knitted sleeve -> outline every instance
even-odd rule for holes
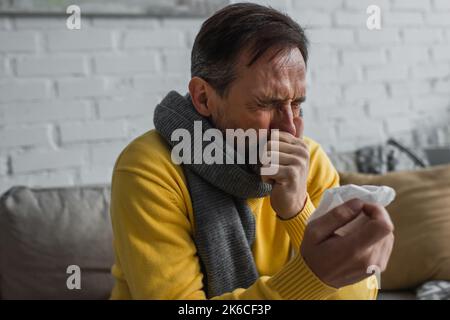
[[[285,228],[291,240],[292,247],[298,252],[302,241],[308,218],[319,204],[323,194],[326,189],[333,188],[339,186],[339,175],[326,154],[319,144],[308,138],[304,138],[309,146],[310,156],[310,162],[309,175],[307,181],[308,198],[302,211],[297,215],[291,219],[287,220],[283,220],[279,219],[279,221]],[[341,288],[328,296],[327,299],[332,299],[371,300],[376,299],[378,291],[377,288],[377,281],[374,275],[355,284]]]

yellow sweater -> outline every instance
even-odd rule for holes
[[[190,197],[185,178],[181,167],[172,163],[168,146],[162,138],[154,129],[137,138],[126,147],[117,160],[112,179],[111,202],[111,213],[114,237],[115,261],[112,271],[116,281],[111,295],[111,299],[206,299],[203,289],[201,269],[193,240],[194,216]],[[294,254],[291,260],[291,251],[297,252],[301,243],[307,219],[318,204],[325,190],[339,185],[339,176],[320,146],[310,138],[304,138],[310,149],[310,168],[307,185],[308,197],[305,207],[298,215],[289,220],[282,220],[277,217],[270,204],[270,197],[247,200],[256,218],[256,235],[252,251],[260,277],[253,285],[246,289],[240,288],[213,299],[375,299],[377,292],[373,277],[356,284],[342,288],[338,290],[326,285],[312,272],[299,254]]]

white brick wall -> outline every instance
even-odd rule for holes
[[[47,79],[25,79],[20,78],[16,79],[0,79],[0,103],[7,102],[23,101],[34,100],[43,100],[49,98],[50,94],[50,81]]]
[[[58,169],[65,168],[75,167],[83,165],[86,161],[84,160],[86,152],[80,147],[77,148],[64,150],[50,150],[28,151],[12,156],[12,171],[16,173],[21,173],[38,172],[44,170]]]
[[[425,11],[430,9],[431,2],[428,0],[392,0],[392,5],[393,9],[404,9],[406,10],[410,9],[417,10],[421,10],[419,11],[425,10]]]
[[[118,121],[96,121],[85,123],[69,123],[60,125],[61,140],[63,144],[77,142],[87,142],[101,140],[111,140],[118,139],[126,137],[125,123],[122,119]]]
[[[428,48],[424,46],[399,46],[393,47],[388,49],[388,53],[391,61],[396,64],[409,63],[407,64],[421,63],[426,63],[429,59],[429,55]]]
[[[0,31],[0,43],[2,44],[0,47],[0,52],[32,52],[36,50],[37,40],[37,34],[32,31]]]
[[[17,126],[9,128],[5,127],[1,130],[0,129],[0,134],[2,138],[0,141],[0,148],[19,147],[45,146],[49,144],[49,128],[46,126],[40,125],[38,126]]]
[[[433,3],[436,9],[441,10],[450,10],[450,2],[446,0],[434,0]]]
[[[90,78],[62,78],[57,80],[58,96],[63,99],[70,98],[74,98],[107,96],[106,79],[101,77],[94,77]]]
[[[83,56],[56,56],[50,55],[42,57],[31,56],[19,57],[15,59],[16,72],[19,77],[46,76],[57,76],[70,75],[77,76],[86,74],[86,62]]]
[[[89,51],[101,51],[99,50],[110,51],[113,47],[113,33],[108,30],[98,30],[87,27],[77,31],[69,30],[60,30],[44,32],[46,37],[48,49],[51,52],[66,52]]]
[[[132,55],[120,56],[98,56],[94,58],[95,70],[96,73],[101,75],[116,74],[122,75],[126,74],[155,73],[158,68],[158,58],[156,54],[146,54],[136,55]]]
[[[65,26],[65,17],[5,17],[0,18],[0,193],[13,185],[50,186],[101,183],[109,183],[115,158],[131,139],[153,127],[152,116],[154,105],[171,89],[186,93],[189,74],[190,48],[203,19],[187,18],[132,18],[82,17],[82,31],[68,31]],[[318,140],[331,155],[351,151],[368,144],[384,142],[388,137],[401,138],[411,141],[413,135],[428,143],[433,136],[438,143],[449,142],[450,122],[450,0],[260,0],[255,2],[272,5],[285,11],[306,27],[311,42],[308,81],[307,102],[305,106],[306,133]],[[382,12],[382,30],[369,32],[366,27],[366,7],[372,4],[380,5]]]
[[[183,30],[169,29],[163,28],[165,29],[148,30],[129,32],[124,33],[124,40],[123,45],[125,49],[148,48],[184,48],[184,35]]]

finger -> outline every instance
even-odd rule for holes
[[[286,166],[290,165],[295,166],[301,166],[306,168],[308,165],[308,158],[306,154],[301,155],[285,153],[286,152],[273,151],[269,151],[268,154],[269,159],[269,163],[274,164],[286,165]]]
[[[361,200],[357,199],[353,199],[335,208],[326,214],[314,220],[308,225],[310,229],[314,231],[315,236],[314,237],[316,242],[319,243],[327,239],[331,236],[333,236],[335,231],[341,227],[345,225],[357,217],[361,212],[364,204]]]
[[[300,138],[298,138],[289,133],[285,132],[279,132],[278,136],[277,137],[278,141],[296,145],[301,145],[307,147],[307,144]],[[271,137],[271,140],[269,141],[277,141]]]
[[[291,134],[283,131],[279,131],[278,135],[274,136],[273,140],[271,136],[271,141],[277,142],[276,141],[289,143],[290,144],[295,144],[297,139]],[[277,139],[279,140],[274,140]]]
[[[347,239],[349,245],[355,245],[359,248],[367,248],[376,244],[387,236],[392,233],[391,228],[383,221],[370,219],[362,226],[354,232],[349,234],[345,237],[343,237]]]
[[[386,228],[390,229],[392,233],[394,230],[394,226],[388,212],[387,211],[383,206],[369,203],[365,203],[363,209],[364,213],[371,219],[378,220],[386,224]]]
[[[267,145],[267,151],[269,152],[273,151],[278,152],[309,158],[309,152],[308,148],[306,148],[300,145],[296,145],[284,142],[280,142],[274,145],[270,141]]]
[[[286,144],[291,145],[296,148],[297,147],[299,147],[306,150],[309,150],[309,147],[304,141],[289,134],[289,136],[285,135],[279,135],[279,139],[277,140],[271,140],[267,141],[267,145],[266,143],[267,148],[274,149],[278,148],[282,144]]]
[[[296,117],[293,119],[296,130],[296,132],[295,136],[298,138],[303,139],[304,123],[303,118],[299,117]]]

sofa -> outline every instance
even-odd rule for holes
[[[113,281],[110,270],[113,263],[112,234],[109,211],[110,190],[108,186],[88,186],[84,187],[51,188],[33,189],[25,187],[13,187],[0,197],[0,299],[107,299],[113,286]],[[67,282],[73,272],[69,266],[79,266],[81,288],[68,289]],[[69,282],[69,287],[73,287]]]

